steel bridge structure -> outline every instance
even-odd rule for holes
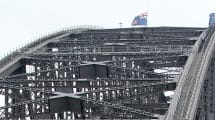
[[[215,120],[215,55],[215,28],[169,27],[148,27],[109,29],[101,29],[91,26],[60,31],[37,40],[17,50],[5,57],[0,62],[0,94],[4,95],[5,106],[0,107],[0,119],[102,119],[133,119],[156,120]],[[167,92],[173,92],[175,95],[168,95]]]

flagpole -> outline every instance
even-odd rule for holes
[[[147,19],[147,27],[148,25],[148,20],[149,22],[148,17],[149,13],[148,15],[149,11],[149,0],[147,0],[147,4],[146,9],[147,17],[146,15]]]
[[[149,7],[149,0],[145,0],[147,1],[146,12],[147,14],[149,10],[148,11]]]

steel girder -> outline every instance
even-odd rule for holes
[[[205,28],[186,28],[162,27],[160,28],[136,28],[114,29],[88,30],[84,29],[84,31],[72,30],[56,34],[41,41],[32,43],[32,46],[28,46],[25,50],[17,51],[15,56],[11,56],[14,60],[0,64],[5,68],[1,70],[0,93],[5,95],[5,100],[6,106],[0,108],[1,113],[1,118],[10,119],[28,119],[26,118],[35,119],[102,119],[113,118],[134,119],[158,119],[166,114],[171,98],[164,95],[164,91],[174,91],[179,81],[179,77],[183,72],[188,57],[199,48],[195,45]],[[10,64],[11,62],[18,63],[18,65]],[[14,69],[8,69],[8,66]]]

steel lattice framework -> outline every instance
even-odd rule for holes
[[[0,61],[0,93],[5,96],[5,106],[0,108],[0,118],[3,119],[146,119],[175,120],[215,120],[214,88],[215,84],[214,58],[215,36],[213,28],[197,28],[175,27],[133,28],[107,29],[99,29],[95,27],[89,26],[88,27],[65,30],[52,34],[31,43],[7,56]],[[167,91],[175,91],[174,97],[163,94]]]

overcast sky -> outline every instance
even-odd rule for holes
[[[1,56],[21,46],[39,36],[46,35],[46,33],[52,32],[60,29],[66,27],[81,25],[95,25],[102,26],[106,28],[114,28],[119,27],[119,22],[123,22],[123,27],[131,27],[131,22],[134,17],[148,10],[148,26],[172,26],[195,27],[208,27],[208,19],[209,13],[215,12],[215,0],[147,0],[125,0],[0,0],[0,56]]]
[[[81,25],[97,25],[102,26],[106,28],[119,27],[119,22],[123,22],[123,27],[131,27],[131,22],[135,16],[139,14],[148,10],[148,26],[175,26],[206,27],[208,24],[208,16],[210,12],[215,12],[215,0],[148,0],[148,5],[146,0],[0,0],[0,31],[1,35],[0,42],[0,56],[6,53],[15,49],[39,36],[45,35],[47,33],[52,32],[61,28],[72,26]]]
[[[1,35],[0,52],[0,56],[4,55],[4,54],[17,48],[39,36],[45,35],[47,33],[52,32],[61,28],[72,26],[81,25],[97,25],[102,26],[106,28],[119,27],[119,22],[123,22],[123,27],[131,27],[131,22],[135,16],[148,10],[148,26],[175,26],[206,27],[208,24],[208,16],[210,12],[215,12],[215,0],[147,0],[125,0],[0,0],[0,31]]]

